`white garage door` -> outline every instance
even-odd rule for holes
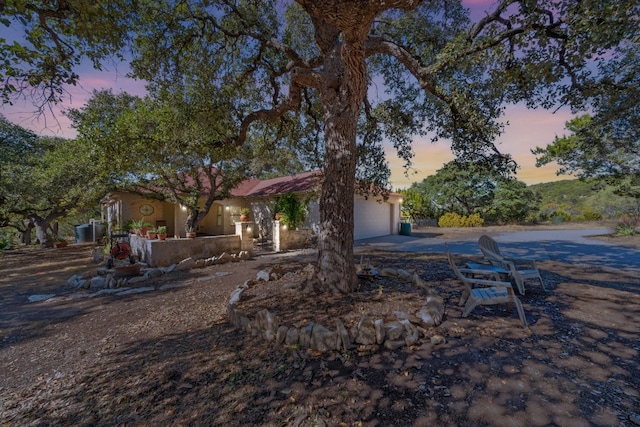
[[[387,235],[391,234],[391,208],[389,203],[379,203],[374,200],[368,200],[356,198],[354,210],[354,239],[356,240]]]

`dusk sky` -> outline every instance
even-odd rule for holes
[[[541,110],[529,110],[519,105],[507,107],[504,121],[509,122],[504,134],[498,139],[498,147],[500,151],[511,154],[520,167],[516,178],[528,184],[571,178],[566,176],[556,177],[557,167],[553,164],[540,168],[535,168],[535,156],[529,151],[536,146],[544,146],[552,142],[555,137],[563,135],[565,122],[573,117],[568,109],[555,112]],[[53,107],[53,114],[49,112],[42,116],[36,116],[31,101],[16,102],[13,106],[2,105],[2,113],[7,119],[40,135],[74,137],[76,132],[70,128],[68,119],[59,112],[69,108],[81,108],[89,98],[92,90],[111,88],[115,94],[124,91],[136,95],[145,95],[143,83],[124,77],[128,71],[127,65],[122,63],[117,65],[107,64],[102,72],[95,71],[89,66],[83,69],[77,70],[81,77],[79,86],[68,88],[68,93],[62,105]],[[393,189],[406,188],[414,182],[420,182],[427,176],[432,174],[453,158],[448,141],[442,141],[437,144],[431,143],[428,138],[424,139],[415,137],[414,146],[413,172],[406,178],[402,167],[403,161],[398,159],[392,146],[387,148],[387,156],[392,172],[391,181]],[[471,9],[474,20],[482,16],[492,1],[482,0],[464,0],[464,4]],[[8,31],[3,26],[0,31]]]

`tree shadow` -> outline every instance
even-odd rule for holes
[[[581,281],[563,266],[552,265],[542,273],[553,291],[545,293],[536,289],[521,298],[528,318],[534,320],[530,331],[524,331],[509,305],[475,309],[468,318],[461,318],[462,308],[457,306],[460,285],[445,273],[432,280],[445,296],[448,319],[434,331],[446,338],[446,343],[437,345],[425,340],[418,345],[397,350],[363,347],[341,352],[315,353],[293,346],[276,345],[221,322],[185,333],[135,341],[97,356],[94,364],[71,377],[47,378],[15,399],[4,399],[1,421],[19,424],[100,426],[123,425],[302,425],[477,425],[622,425],[640,405],[640,371],[637,365],[640,316],[640,295],[606,280]],[[438,269],[425,261],[419,265],[425,272]]]

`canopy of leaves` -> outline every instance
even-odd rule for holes
[[[402,193],[407,197],[403,204],[409,210],[405,211],[413,217],[422,216],[429,213],[433,217],[439,216],[445,213],[455,213],[466,216],[478,213],[487,219],[498,222],[514,222],[521,221],[537,209],[536,196],[523,182],[518,181],[512,177],[501,175],[496,170],[481,163],[462,163],[453,161],[446,164],[433,175],[426,178],[420,183],[412,185],[408,190]]]
[[[96,204],[105,191],[106,185],[95,172],[95,168],[89,157],[90,148],[79,141],[56,138],[38,137],[32,133],[8,122],[3,117],[0,121],[0,185],[2,191],[0,198],[0,214],[3,226],[12,226],[20,231],[24,228],[23,221],[28,218],[36,222],[41,229],[39,237],[43,243],[48,225],[53,221]]]

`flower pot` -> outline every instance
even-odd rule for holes
[[[68,243],[65,241],[58,241],[54,242],[54,248],[59,248],[66,247]]]
[[[166,240],[166,238],[167,234],[165,233],[158,233],[157,236],[158,239],[161,240]]]
[[[196,236],[196,232],[186,232],[186,237],[189,238],[195,238]]]
[[[243,222],[247,222],[249,218],[248,215],[240,215],[240,221]]]
[[[157,233],[152,231],[148,231],[147,234],[147,238],[150,239],[155,239],[157,237]]]

